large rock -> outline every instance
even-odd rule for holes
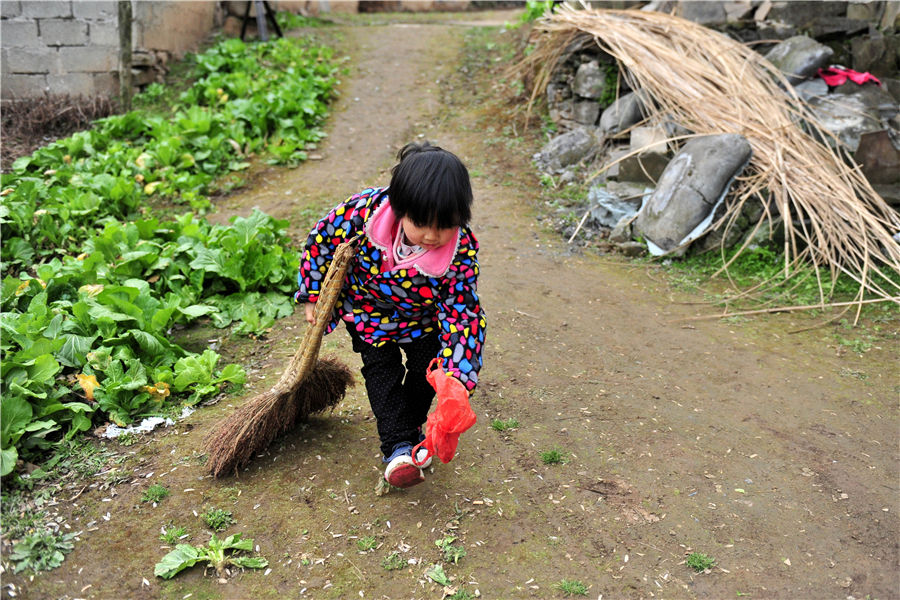
[[[619,182],[633,182],[655,186],[659,180],[669,163],[669,159],[665,155],[654,153],[646,152],[641,154],[629,157],[623,160],[620,164],[618,175]]]
[[[871,184],[892,184],[900,182],[900,135],[888,130],[882,130],[861,135],[857,151],[854,156],[855,160],[861,167],[862,172]]]
[[[602,186],[595,186],[588,191],[587,200],[591,208],[590,217],[597,224],[607,227],[615,227],[622,218],[635,216],[641,206],[641,197],[635,197],[621,198]]]
[[[537,161],[541,169],[548,172],[562,172],[566,166],[578,163],[599,144],[593,134],[584,128],[577,128],[551,140],[542,150],[539,155]]]
[[[599,129],[601,134],[617,133],[630,127],[641,121],[643,118],[642,112],[643,106],[642,100],[638,94],[632,92],[621,96],[607,108],[603,112],[600,118]]]
[[[805,36],[794,36],[778,44],[766,54],[765,58],[781,71],[793,86],[815,75],[819,69],[826,66],[833,53],[832,49],[827,46],[820,44],[813,39]]]
[[[709,217],[716,204],[723,198],[730,184],[749,162],[752,152],[750,145],[744,137],[737,134],[723,134],[696,138],[688,142],[669,164],[662,175],[655,190],[637,217],[635,227],[649,240],[665,253],[675,249]]]
[[[592,127],[596,125],[600,112],[600,106],[598,102],[594,100],[586,100],[584,101],[577,101],[573,103],[573,120],[580,124]]]
[[[590,61],[579,66],[572,87],[574,94],[585,98],[594,99],[598,99],[603,95],[606,85],[606,73],[601,70],[597,61]]]
[[[862,36],[853,38],[851,42],[852,64],[853,69],[860,72],[869,72],[878,77],[891,77],[897,73],[897,66],[900,59],[900,35],[893,35],[889,36],[880,35],[876,36]]]
[[[847,13],[848,2],[834,1],[824,2],[820,0],[808,1],[793,1],[785,1],[773,2],[772,7],[767,16],[769,20],[782,22],[802,28],[809,28],[816,19],[823,17],[844,17]]]
[[[862,135],[883,129],[880,119],[880,112],[878,106],[873,106],[867,99],[867,95],[861,91],[851,94],[832,94],[824,98],[810,98],[810,104],[818,122],[822,127],[837,136],[839,140],[848,146],[851,152],[856,152]]]
[[[683,0],[680,4],[680,16],[685,19],[696,23],[710,27],[714,27],[718,25],[724,25],[727,21],[727,14],[723,2],[715,1],[707,1]]]

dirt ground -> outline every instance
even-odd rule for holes
[[[474,230],[481,244],[479,292],[489,321],[481,382],[472,399],[479,423],[462,436],[457,459],[433,467],[420,487],[376,496],[381,469],[375,423],[361,384],[336,409],[279,440],[236,478],[210,479],[198,457],[203,434],[244,400],[277,378],[304,326],[299,314],[279,322],[267,341],[224,344],[225,358],[250,366],[252,386],[121,452],[127,456],[128,483],[89,489],[56,507],[82,538],[61,568],[34,577],[4,575],[20,588],[18,598],[442,598],[443,590],[423,575],[431,564],[440,563],[463,591],[486,598],[562,597],[561,580],[584,582],[590,598],[899,598],[898,337],[883,340],[863,356],[835,350],[831,327],[790,334],[817,321],[785,312],[740,323],[681,319],[713,313],[699,298],[677,291],[655,267],[570,250],[563,239],[536,226],[535,210],[543,201],[529,158],[541,141],[533,136],[512,146],[494,142],[498,99],[503,93],[499,75],[477,87],[458,71],[471,24],[458,15],[425,21],[343,26],[332,34],[352,60],[320,156],[293,170],[269,169],[258,172],[254,185],[224,201],[217,219],[259,208],[297,224],[292,232],[300,239],[321,211],[369,185],[386,184],[397,148],[411,139],[429,139],[459,154],[472,171],[476,198]],[[209,538],[197,515],[210,506],[232,511],[237,522],[226,531],[252,538],[272,570],[240,572],[221,582],[197,566],[166,582],[153,576],[153,567],[169,550],[158,541],[161,526],[185,525],[198,545]],[[327,337],[324,351],[359,366],[344,330]],[[455,563],[444,561],[436,542],[451,534],[467,553]],[[711,571],[697,575],[683,561],[694,550],[716,558]],[[173,494],[154,507],[139,500],[150,483],[163,483]],[[493,418],[518,420],[520,427],[501,433],[489,427]],[[509,15],[482,13],[463,17],[501,25]],[[558,449],[567,461],[546,465],[539,453]],[[382,562],[396,551],[405,566],[387,571]],[[195,334],[198,345],[223,333],[204,328]],[[378,547],[361,553],[359,542],[372,535]]]

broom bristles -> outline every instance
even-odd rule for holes
[[[207,434],[202,443],[208,452],[207,468],[216,478],[224,474],[235,473],[258,452],[264,450],[275,438],[294,427],[298,421],[336,406],[345,396],[347,388],[354,385],[353,373],[346,365],[334,358],[319,359],[313,370],[299,384],[289,387],[281,387],[277,385],[248,401]]]

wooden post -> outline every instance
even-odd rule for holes
[[[120,104],[123,112],[131,111],[132,87],[132,24],[133,20],[131,0],[118,0],[118,20],[120,45],[119,62]]]

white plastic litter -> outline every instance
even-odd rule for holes
[[[153,430],[161,424],[167,427],[175,424],[175,421],[170,418],[154,417],[148,417],[141,421],[139,425],[133,425],[123,428],[111,423],[107,427],[102,436],[106,438],[113,439],[125,434],[134,433],[147,433]],[[190,407],[183,407],[182,413],[177,420],[182,420],[193,413],[194,409]]]

